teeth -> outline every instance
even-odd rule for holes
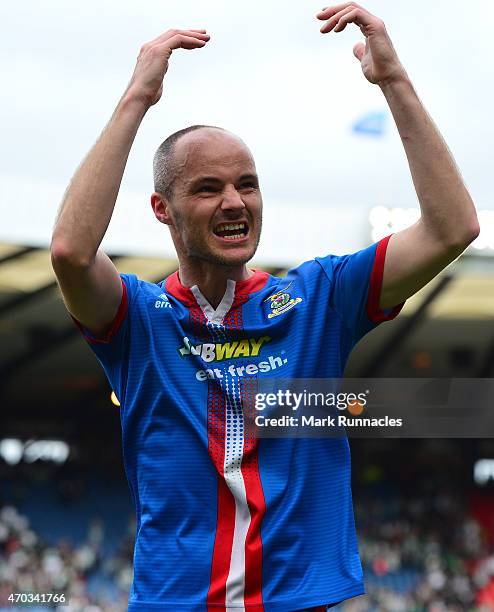
[[[237,234],[236,235],[224,236],[223,238],[228,240],[239,239],[237,238],[241,238],[244,236],[241,234]]]
[[[218,227],[218,231],[232,230],[239,229],[245,229],[245,224],[243,223],[239,223],[241,224],[222,224]]]

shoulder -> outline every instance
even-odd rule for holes
[[[260,295],[265,300],[270,300],[274,305],[282,304],[283,300],[292,302],[304,301],[327,296],[331,289],[332,283],[328,281],[328,275],[318,261],[319,257],[304,262],[287,270],[286,274],[281,277],[270,276],[269,280]],[[330,268],[330,262],[326,263]],[[330,258],[334,256],[327,256]]]
[[[137,291],[146,293],[147,292],[155,293],[157,291],[163,291],[164,281],[162,280],[158,282],[154,283],[140,278],[136,275],[131,273],[120,273],[120,276],[125,285],[126,285],[127,289],[133,292],[137,292]]]
[[[121,273],[120,276],[125,288],[126,288],[127,300],[129,307],[145,302],[158,300],[166,302],[168,301],[168,296],[164,288],[164,280],[155,283],[147,281],[138,277],[137,275]]]
[[[286,277],[291,280],[306,284],[323,283],[332,282],[336,265],[339,259],[336,255],[330,254],[322,257],[316,257],[288,270]]]

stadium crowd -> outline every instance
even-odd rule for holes
[[[465,501],[445,492],[428,497],[388,496],[356,499],[356,518],[359,535],[359,546],[366,578],[367,596],[354,599],[337,608],[338,612],[489,612],[494,611],[494,551],[492,534],[469,514]],[[7,596],[12,593],[66,593],[70,603],[54,608],[68,612],[120,612],[126,609],[127,598],[132,579],[132,559],[135,525],[132,519],[117,548],[109,554],[104,553],[105,526],[98,518],[91,521],[84,541],[74,542],[68,537],[51,544],[31,528],[28,518],[11,505],[3,505],[0,510],[0,610],[13,610]],[[35,610],[55,609],[41,606],[29,607]]]
[[[102,548],[105,526],[97,519],[92,521],[85,540],[74,544],[69,537],[50,544],[31,529],[27,517],[19,513],[15,507],[7,505],[0,509],[0,610],[16,608],[8,600],[10,594],[25,593],[60,593],[66,597],[69,605],[54,607],[65,612],[120,612],[126,609],[128,593],[132,580],[133,535],[136,527],[129,520],[129,532],[123,536],[119,547],[113,554],[103,555]],[[30,606],[29,610],[45,610],[55,608],[39,605]]]

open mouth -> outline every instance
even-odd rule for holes
[[[217,236],[224,239],[229,240],[236,240],[244,238],[247,236],[249,231],[248,224],[244,222],[237,223],[223,223],[219,224],[214,228],[213,233]]]

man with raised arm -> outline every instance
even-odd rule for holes
[[[105,130],[77,171],[65,195],[50,245],[53,265],[68,309],[101,363],[120,401],[125,468],[135,502],[137,521],[133,580],[129,601],[129,611],[205,611],[238,610],[280,612],[322,609],[364,592],[353,517],[348,440],[341,438],[255,438],[246,432],[240,391],[242,383],[269,378],[339,378],[352,347],[369,330],[398,313],[404,300],[420,289],[468,246],[479,232],[475,208],[445,143],[420,102],[380,20],[352,1],[320,11],[321,32],[342,31],[349,22],[358,25],[366,40],[353,48],[366,79],[382,89],[401,135],[421,209],[421,218],[412,226],[352,255],[317,257],[291,270],[283,280],[245,266],[255,253],[261,230],[262,198],[253,155],[240,138],[218,127],[193,126],[167,137],[155,154],[152,207],[157,220],[169,227],[179,261],[179,271],[156,285],[129,274],[120,274],[100,246],[111,217],[131,145],[145,113],[160,100],[171,51],[204,47],[210,38],[205,30],[170,30],[142,47],[133,76]]]

